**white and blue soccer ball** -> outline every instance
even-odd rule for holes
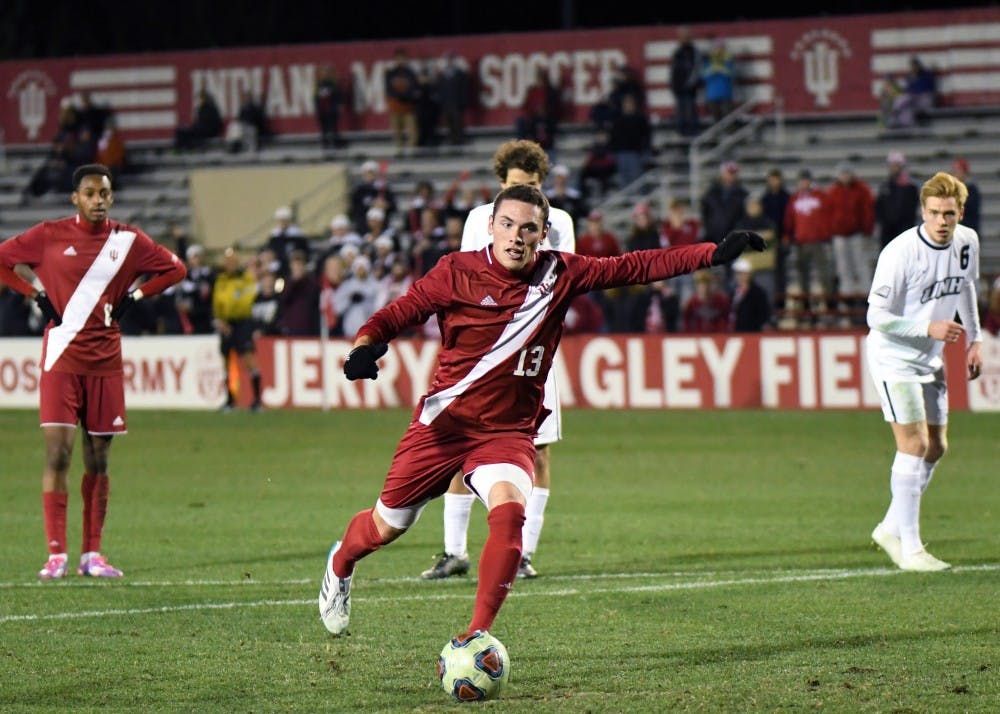
[[[510,674],[510,662],[506,647],[486,630],[477,630],[472,633],[453,638],[443,647],[438,660],[438,676],[444,691],[459,701],[480,701],[498,698],[508,682]]]

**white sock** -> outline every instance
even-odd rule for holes
[[[446,553],[457,556],[467,556],[467,532],[472,506],[477,497],[473,494],[460,494],[444,493],[444,547]]]
[[[544,520],[544,514],[549,494],[549,489],[535,487],[528,498],[525,514],[525,522],[522,529],[522,541],[523,555],[530,558],[537,548]]]
[[[921,483],[920,488],[921,494],[925,492],[932,478],[934,470],[938,462],[929,462],[925,460],[922,460],[921,467]]]
[[[905,556],[923,549],[919,528],[919,512],[921,491],[922,457],[897,452],[892,465],[890,484],[893,497],[886,517],[899,528],[903,556]]]

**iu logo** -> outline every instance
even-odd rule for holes
[[[791,59],[803,62],[803,76],[806,90],[814,96],[816,107],[826,107],[830,105],[830,98],[839,88],[839,65],[842,58],[851,56],[850,46],[846,39],[835,31],[827,29],[821,29],[808,32],[797,40],[791,52]]]
[[[38,70],[26,70],[16,76],[10,85],[7,94],[8,99],[16,101],[19,120],[24,129],[28,139],[33,140],[38,137],[47,117],[47,97],[56,94],[56,85],[48,75]]]

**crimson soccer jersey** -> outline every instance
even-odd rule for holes
[[[519,432],[533,434],[548,412],[542,405],[545,380],[562,333],[564,316],[576,295],[594,290],[650,282],[708,266],[716,245],[708,243],[677,248],[636,251],[612,258],[597,258],[553,251],[539,251],[535,265],[521,273],[512,273],[497,262],[490,246],[478,251],[456,252],[444,256],[425,276],[413,283],[407,293],[375,313],[358,332],[376,342],[386,342],[436,313],[443,341],[430,391],[421,398],[413,416],[423,424],[464,431]]]
[[[77,216],[40,223],[23,233],[0,244],[0,265],[9,269],[20,262],[31,267],[42,283],[54,307],[62,316],[62,325],[48,325],[43,342],[43,369],[99,376],[119,374],[122,369],[120,331],[116,322],[109,319],[111,310],[127,293],[136,279],[147,274],[158,275],[143,286],[143,295],[152,295],[182,279],[186,273],[183,263],[172,253],[156,243],[138,228],[106,220],[95,226]],[[12,286],[24,293],[23,281],[16,279]]]

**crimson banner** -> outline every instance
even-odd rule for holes
[[[650,27],[304,45],[1,62],[2,134],[7,145],[46,144],[55,136],[59,104],[85,92],[113,109],[126,139],[170,139],[178,126],[190,123],[194,98],[204,88],[214,95],[227,118],[236,115],[239,93],[247,88],[260,97],[278,133],[303,134],[317,131],[313,107],[313,85],[321,67],[329,63],[338,70],[351,96],[343,129],[383,130],[388,127],[382,77],[395,49],[405,47],[416,62],[438,62],[446,51],[455,52],[470,71],[475,99],[467,117],[471,126],[512,126],[536,69],[544,70],[562,87],[567,121],[586,122],[589,109],[609,91],[614,69],[624,63],[636,69],[648,92],[649,110],[660,121],[673,115],[673,99],[669,89],[670,60],[677,43],[677,26]],[[940,11],[690,25],[698,42],[706,46],[713,39],[723,40],[736,60],[738,101],[755,100],[767,112],[780,97],[786,112],[797,115],[878,111],[878,90],[885,75],[902,76],[914,54],[938,72],[941,100],[952,107],[1000,104],[1000,7]]]

